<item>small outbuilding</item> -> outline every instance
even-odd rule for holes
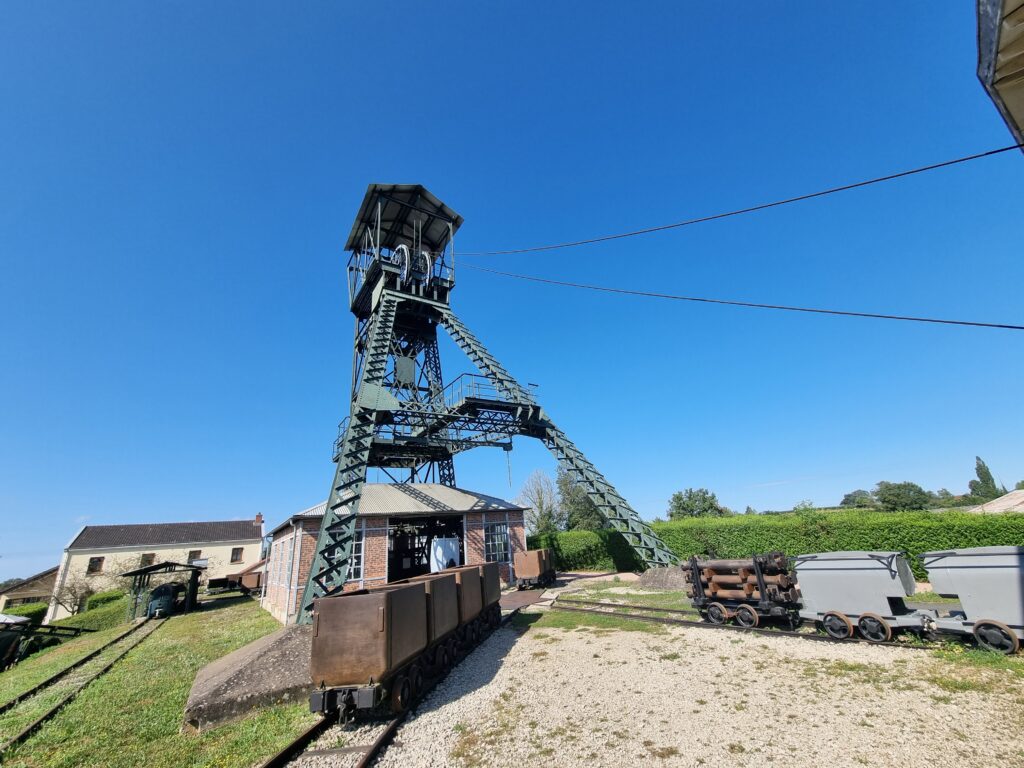
[[[443,550],[456,566],[498,562],[502,580],[507,583],[513,578],[512,561],[514,554],[526,549],[524,507],[497,497],[435,483],[401,484],[365,484],[360,499],[355,543],[346,591],[392,582],[431,572],[431,550]],[[267,561],[261,605],[285,625],[294,622],[316,551],[316,543],[326,504],[322,503],[291,516],[270,532],[271,543]],[[445,547],[433,547],[440,541]]]

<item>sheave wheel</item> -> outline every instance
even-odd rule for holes
[[[853,626],[849,619],[843,614],[838,612],[828,612],[823,616],[822,623],[826,633],[831,637],[838,640],[844,640],[849,638],[854,634]]]
[[[713,624],[723,624],[729,619],[729,614],[726,608],[721,603],[715,602],[708,605],[706,612],[707,620]]]
[[[750,605],[741,605],[736,608],[734,616],[737,624],[745,628],[752,628],[757,626],[759,622],[759,617],[756,611]]]
[[[1008,655],[1015,653],[1019,650],[1020,644],[1019,640],[1015,633],[1002,623],[990,620],[976,622],[974,629],[974,635],[979,645],[984,649]]]
[[[399,714],[405,711],[411,702],[412,694],[410,681],[405,675],[401,675],[392,682],[391,697],[390,696],[392,713]]]
[[[873,613],[862,614],[858,622],[858,629],[862,637],[873,643],[880,643],[889,641],[892,637],[892,632],[891,628],[883,618]]]

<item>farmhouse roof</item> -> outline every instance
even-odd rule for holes
[[[1015,490],[995,499],[973,508],[968,511],[978,513],[1024,512],[1024,490]]]
[[[473,512],[523,511],[523,507],[499,498],[481,493],[434,483],[402,484],[374,484],[366,483],[363,487],[359,508],[359,516],[407,516],[463,514]],[[321,518],[326,511],[326,501],[300,512],[286,520],[270,533],[277,533],[293,521],[303,518]]]
[[[58,566],[54,566],[34,575],[18,581],[7,586],[0,590],[0,594],[4,594],[13,590],[19,589],[32,582],[50,575],[56,573],[58,569]]]
[[[101,549],[107,547],[134,547],[193,544],[257,540],[262,537],[262,521],[257,519],[171,523],[86,526],[71,543],[67,549]]]

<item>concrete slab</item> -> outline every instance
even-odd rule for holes
[[[185,732],[197,732],[239,719],[255,709],[279,703],[305,700],[311,688],[310,669],[311,626],[289,626],[253,642],[203,667],[196,676],[185,707],[182,728]]]
[[[683,590],[686,586],[684,569],[678,566],[652,567],[639,576],[638,586],[648,588],[671,590]]]

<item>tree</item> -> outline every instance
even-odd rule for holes
[[[558,492],[558,505],[567,530],[601,530],[605,525],[605,521],[594,502],[590,499],[581,485],[573,480],[572,475],[561,466],[557,473],[556,481]]]
[[[747,505],[744,512],[745,515],[754,515],[758,514],[756,509],[748,505]]]
[[[996,498],[1006,493],[1006,489],[998,486],[991,472],[985,463],[980,457],[976,456],[976,473],[977,479],[969,482],[969,495],[978,502],[985,502]]]
[[[529,477],[521,490],[519,497],[519,503],[526,508],[525,518],[526,526],[531,533],[552,533],[564,528],[564,517],[558,508],[555,486],[550,476],[539,470],[535,470]]]
[[[1015,486],[1015,490],[1024,490],[1024,480],[1020,480]]]
[[[672,494],[669,501],[668,515],[671,520],[695,517],[722,517],[731,515],[732,511],[721,505],[715,494],[704,488],[688,488],[683,491]]]
[[[875,506],[875,501],[870,491],[859,489],[845,494],[840,504],[841,507],[863,508],[870,508]]]
[[[893,483],[881,480],[877,485],[873,495],[882,508],[888,511],[905,510],[919,510],[926,509],[930,500],[929,494],[920,486],[912,482]]]

